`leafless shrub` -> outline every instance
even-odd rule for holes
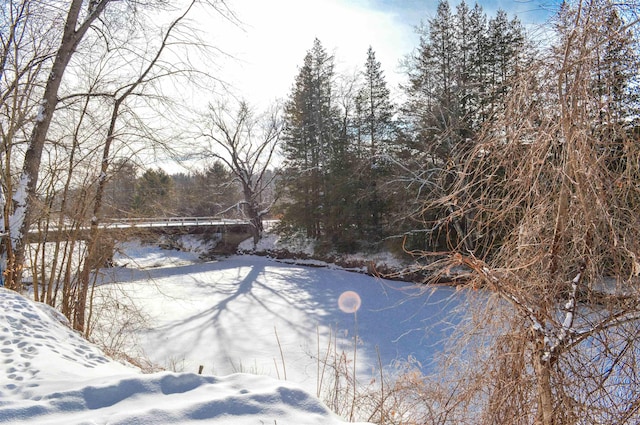
[[[436,226],[452,225],[457,243],[451,251],[429,266],[442,271],[460,267],[470,271],[468,286],[489,293],[487,305],[478,310],[469,333],[480,332],[481,338],[460,334],[458,351],[450,351],[437,387],[453,399],[448,405],[437,404],[437,411],[448,415],[444,423],[538,423],[543,424],[636,423],[640,417],[637,384],[640,377],[636,340],[640,321],[639,285],[640,223],[640,150],[636,123],[626,118],[618,103],[614,105],[611,87],[617,82],[602,66],[606,48],[639,22],[611,24],[616,7],[611,1],[576,1],[559,14],[557,46],[513,84],[505,111],[482,130],[476,145],[465,158],[449,193],[426,207],[450,212]]]
[[[92,302],[92,314],[101,319],[90,321],[87,327],[89,339],[103,349],[107,355],[116,360],[135,365],[148,374],[162,369],[147,358],[143,350],[132,336],[150,327],[149,318],[130,297],[127,292],[117,285],[104,285],[94,294]]]

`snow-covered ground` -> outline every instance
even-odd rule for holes
[[[97,318],[93,335],[113,355],[124,352],[142,366],[153,364],[171,371],[142,374],[139,369],[116,362],[65,326],[59,312],[5,290],[0,290],[0,370],[5,384],[0,388],[0,423],[79,424],[139,424],[190,423],[204,419],[209,423],[266,424],[330,424],[343,422],[319,401],[330,384],[331,368],[339,363],[352,369],[355,360],[357,382],[366,383],[377,377],[380,364],[391,373],[407,361],[429,373],[434,356],[458,319],[464,295],[449,287],[425,290],[406,283],[388,281],[332,268],[306,267],[252,255],[234,256],[212,262],[198,259],[197,241],[183,241],[193,252],[169,250],[129,243],[115,259],[118,267],[101,271],[101,285],[97,287],[92,318]]]
[[[143,374],[137,369],[111,360],[101,351],[67,327],[59,313],[45,305],[33,302],[16,293],[0,288],[0,380],[0,423],[17,424],[124,424],[175,424],[205,423],[210,424],[337,424],[343,422],[315,398],[294,384],[264,376],[245,374],[234,374],[222,377],[204,376],[191,373],[176,373],[166,372]]]
[[[321,396],[322,370],[328,353],[357,357],[357,375],[365,382],[376,375],[379,363],[388,369],[409,360],[422,364],[422,372],[429,373],[434,355],[457,321],[455,313],[464,297],[453,288],[441,287],[422,294],[423,289],[404,282],[395,282],[332,268],[310,267],[282,263],[268,258],[251,255],[234,256],[214,261],[200,262],[195,253],[129,245],[115,262],[127,266],[104,271],[103,282],[115,282],[98,287],[95,317],[101,317],[95,336],[108,344],[114,340],[117,347],[164,368],[195,373],[202,365],[205,373],[219,375],[237,372],[250,372],[296,382],[312,394]],[[346,293],[359,298],[360,306],[355,313],[340,307],[339,298]],[[123,339],[122,333],[132,336]]]

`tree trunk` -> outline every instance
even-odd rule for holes
[[[115,138],[116,128],[116,124],[119,114],[119,109],[124,97],[120,97],[115,103],[113,108],[108,131],[105,143],[103,147],[103,151],[100,172],[94,200],[89,236],[87,242],[87,249],[78,284],[80,289],[76,305],[73,320],[73,328],[80,332],[84,332],[85,326],[85,311],[86,307],[90,276],[90,271],[100,266],[101,261],[98,249],[98,242],[100,237],[99,218],[102,212],[102,208],[104,193],[107,181],[107,173],[109,165],[109,158],[112,144]]]
[[[533,357],[534,368],[536,377],[536,388],[539,407],[538,410],[538,423],[541,425],[556,425],[554,414],[554,405],[551,378],[551,360],[543,358],[544,341],[538,341],[536,352]]]
[[[243,181],[243,192],[245,204],[245,213],[250,223],[254,248],[255,248],[262,235],[263,227],[262,222],[262,218],[254,200],[255,196],[254,192],[247,182]]]
[[[69,7],[61,43],[52,66],[32,132],[29,139],[20,180],[13,195],[13,212],[9,218],[9,241],[5,240],[5,245],[3,254],[7,261],[7,286],[11,289],[21,289],[21,270],[23,266],[25,257],[25,245],[33,214],[33,203],[35,199],[42,154],[46,138],[58,101],[57,95],[67,66],[74,52],[93,21],[101,14],[109,0],[103,0],[92,10],[80,27],[76,27],[83,4],[83,0],[73,0]],[[11,247],[7,246],[10,241]]]

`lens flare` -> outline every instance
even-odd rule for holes
[[[361,304],[361,299],[357,292],[351,291],[346,291],[341,294],[338,301],[338,305],[341,310],[346,313],[354,313],[360,308]]]

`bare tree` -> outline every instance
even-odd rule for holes
[[[474,419],[465,416],[467,422],[553,425],[583,423],[637,423],[640,418],[640,397],[636,389],[640,383],[640,355],[635,342],[640,332],[640,184],[640,147],[637,142],[637,124],[628,119],[602,119],[602,92],[597,90],[599,54],[611,39],[638,27],[638,17],[624,13],[638,9],[638,4],[621,6],[605,0],[587,0],[564,5],[558,18],[558,44],[515,83],[506,109],[483,130],[478,144],[466,158],[450,193],[429,206],[451,212],[432,226],[450,226],[457,235],[457,246],[429,267],[442,273],[458,266],[470,271],[469,288],[483,289],[482,306],[463,339],[464,374],[469,384],[454,387],[453,380],[442,379],[441,384],[450,386],[452,397],[461,402],[456,411],[474,412]],[[632,18],[612,32],[607,23],[613,11]]]
[[[142,57],[144,64],[140,73],[134,80],[119,88],[110,96],[113,101],[108,126],[102,147],[99,175],[95,186],[89,235],[86,254],[80,275],[78,286],[79,287],[73,317],[73,327],[80,331],[84,331],[86,322],[85,317],[88,293],[91,285],[90,278],[90,272],[104,263],[104,259],[100,249],[101,231],[100,222],[103,206],[103,200],[112,154],[113,145],[118,137],[118,122],[121,118],[121,109],[124,108],[130,96],[144,96],[143,87],[150,82],[177,73],[185,71],[175,67],[162,67],[160,59],[166,52],[173,41],[174,33],[180,29],[179,23],[183,22],[198,1],[192,0],[188,4],[184,11],[168,26],[155,53],[147,59]],[[152,73],[157,68],[163,68],[160,72]]]
[[[6,273],[7,286],[11,288],[20,288],[21,267],[24,261],[24,250],[26,238],[30,227],[33,208],[31,203],[36,197],[39,171],[42,160],[42,154],[48,132],[58,101],[58,92],[67,67],[74,53],[91,26],[102,13],[111,0],[91,1],[86,6],[84,0],[74,0],[69,4],[59,47],[56,52],[42,96],[32,130],[28,140],[21,174],[13,194],[13,210],[9,218],[9,233],[10,243],[4,242],[4,254],[7,260]]]
[[[55,46],[33,60],[25,70],[26,75],[42,66],[41,72],[47,77],[38,79],[45,88],[31,93],[38,100],[34,119],[24,131],[28,133],[24,160],[20,161],[22,169],[13,186],[8,183],[5,199],[11,197],[12,201],[6,203],[5,225],[6,235],[3,247],[3,257],[6,261],[7,287],[20,288],[20,271],[23,263],[25,240],[34,216],[34,203],[38,198],[38,183],[43,154],[56,109],[60,109],[62,99],[61,90],[64,76],[69,74],[68,69],[78,51],[85,57],[91,54],[93,48],[104,49],[113,54],[119,50],[121,59],[128,61],[120,68],[110,69],[110,75],[102,81],[102,88],[112,83],[105,93],[92,93],[93,96],[120,98],[135,97],[139,82],[121,88],[116,80],[124,73],[131,70],[141,57],[149,60],[149,52],[118,48],[118,37],[129,22],[136,22],[136,16],[145,10],[176,9],[162,0],[143,2],[136,0],[119,1],[105,0],[75,0],[69,3],[65,13],[40,15],[33,12],[50,4],[25,0],[19,4],[25,9],[14,13],[13,25],[2,35],[3,51],[0,57],[3,75],[5,74],[7,51],[23,49],[22,39],[14,35],[14,27],[20,30],[22,23],[38,18],[53,29],[46,36]],[[235,19],[222,0],[197,0],[180,3],[190,11],[196,4],[212,7],[231,21]],[[160,77],[158,71],[150,76],[145,63],[137,70],[148,87],[152,87]],[[187,39],[196,33],[185,25],[180,32],[180,36],[171,40],[177,46],[184,46]],[[183,71],[164,66],[163,71],[170,76]],[[175,62],[188,63],[190,58],[185,53],[184,60],[172,58]],[[161,26],[164,19],[159,13],[155,18]],[[87,37],[91,28],[96,29],[94,38]],[[191,39],[186,43],[203,44],[199,39]],[[34,43],[38,43],[39,31],[34,31]],[[52,2],[50,10],[62,10]],[[13,108],[23,113],[23,106],[17,105]],[[149,28],[137,28],[140,34]],[[106,70],[96,70],[106,74]]]
[[[251,224],[254,244],[258,242],[263,232],[262,217],[268,212],[273,200],[263,197],[275,177],[274,173],[270,173],[282,129],[282,121],[279,115],[279,108],[275,107],[270,111],[258,116],[253,113],[245,101],[240,101],[236,111],[232,111],[220,102],[209,107],[208,123],[209,127],[202,135],[211,142],[208,151],[203,153],[204,156],[216,158],[224,163],[231,171],[237,180],[241,184],[244,197],[244,212]]]
[[[42,88],[45,84],[45,76],[51,60],[55,55],[56,47],[55,43],[62,29],[56,23],[61,17],[59,11],[51,4],[44,2],[37,4],[28,0],[17,2],[9,2],[0,9],[0,17],[3,23],[0,34],[0,132],[2,139],[2,168],[0,201],[2,205],[1,233],[5,241],[10,229],[9,221],[12,210],[12,204],[6,201],[14,191],[14,184],[17,179],[16,170],[21,167],[24,154],[24,141],[28,139],[28,134],[37,115],[37,98],[42,95]],[[6,260],[11,251],[3,249],[0,269],[4,272],[7,267]]]

